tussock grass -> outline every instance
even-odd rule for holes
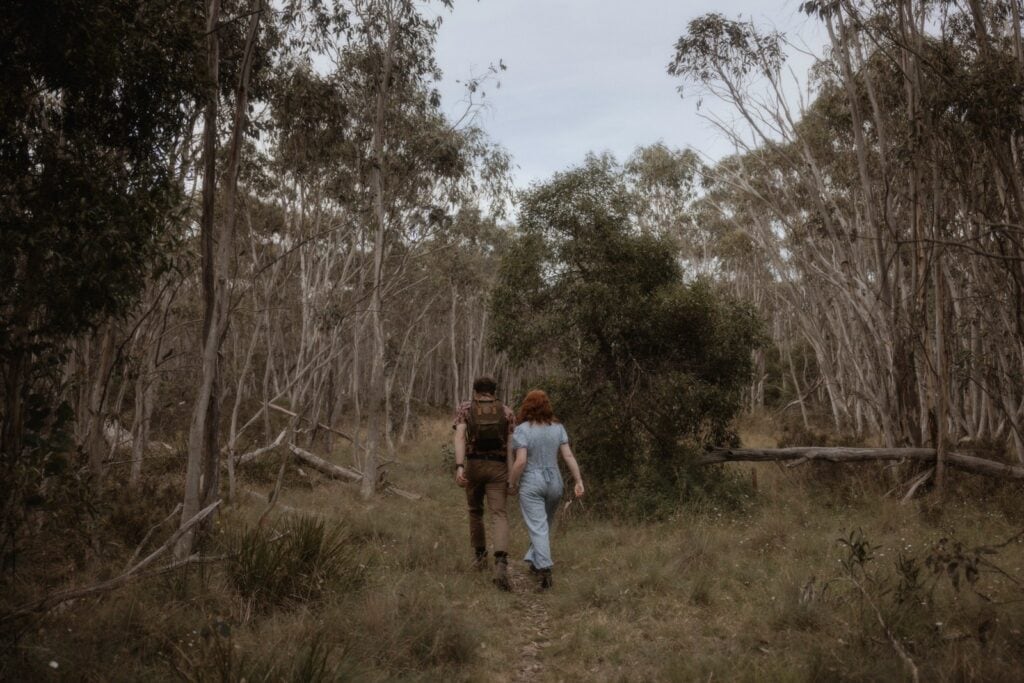
[[[464,497],[443,461],[451,428],[442,420],[424,423],[416,443],[398,450],[389,477],[399,486],[425,494],[422,501],[383,497],[364,503],[355,488],[290,468],[281,503],[264,527],[255,526],[266,504],[248,498],[232,506],[217,520],[207,550],[232,553],[231,561],[139,582],[113,594],[72,603],[23,629],[3,652],[0,679],[9,680],[273,680],[277,681],[514,680],[525,656],[540,664],[535,680],[904,681],[906,672],[856,578],[921,671],[922,680],[1017,681],[1024,664],[1024,591],[1012,580],[985,566],[974,583],[952,587],[947,561],[936,574],[926,563],[942,537],[961,541],[965,550],[1005,539],[1020,529],[1020,488],[954,474],[943,506],[922,499],[902,506],[888,491],[905,472],[867,468],[783,468],[771,464],[731,466],[738,481],[758,480],[753,504],[739,508],[706,501],[679,509],[664,521],[641,523],[601,518],[576,504],[561,519],[554,536],[555,588],[545,594],[497,592],[486,574],[471,571]],[[158,511],[141,511],[144,520],[128,523],[105,541],[106,560],[54,573],[83,585],[116,567]],[[1019,541],[985,557],[1012,577],[1024,578],[1024,546]],[[748,445],[775,446],[770,420],[763,419],[742,430]],[[850,551],[838,539],[865,538],[873,558],[848,570]],[[514,571],[528,542],[512,500]],[[265,493],[274,483],[259,476],[242,482]],[[349,453],[340,444],[331,457],[350,465]],[[916,589],[905,564],[911,557],[919,570]],[[37,594],[46,587],[21,585]]]
[[[227,575],[239,595],[260,609],[322,600],[334,594],[352,591],[363,582],[366,568],[362,563],[356,546],[343,526],[317,517],[302,515],[291,517],[272,529],[257,527],[245,530],[229,544],[231,558],[227,564]]]

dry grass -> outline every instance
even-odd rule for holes
[[[699,512],[683,510],[664,523],[637,525],[593,518],[584,511],[566,517],[555,533],[556,585],[548,594],[529,593],[520,567],[517,593],[495,591],[485,574],[470,572],[464,499],[441,464],[450,429],[440,421],[426,425],[415,444],[400,451],[391,475],[397,485],[425,494],[421,502],[385,497],[364,504],[354,488],[291,470],[282,502],[342,526],[347,550],[343,566],[360,574],[359,581],[328,581],[301,600],[254,601],[225,566],[139,582],[117,593],[72,604],[36,623],[3,653],[0,680],[156,680],[646,680],[901,680],[907,671],[840,561],[850,554],[837,540],[860,528],[876,549],[861,577],[886,620],[921,669],[922,680],[1016,680],[1024,660],[1024,609],[1019,585],[986,571],[976,585],[992,602],[963,587],[956,593],[943,573],[933,592],[908,603],[896,603],[898,555],[922,558],[939,537],[956,537],[968,546],[990,544],[1018,531],[1020,489],[964,480],[953,487],[942,510],[925,501],[902,505],[886,494],[895,473],[869,468],[830,470],[757,466],[757,503],[743,514],[702,506]],[[250,501],[232,508],[219,520],[223,548],[257,520],[263,506]],[[1016,542],[990,558],[1010,574],[1024,577],[1024,546]],[[747,445],[774,446],[770,422],[763,419],[743,429]],[[517,520],[513,526],[513,558],[525,550],[526,535]],[[84,584],[103,567],[88,567],[72,579]],[[265,493],[272,483],[246,475],[247,484]],[[290,514],[280,509],[272,514],[279,529]],[[753,467],[737,466],[746,478]]]

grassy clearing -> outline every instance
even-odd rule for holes
[[[555,534],[556,588],[547,594],[497,592],[486,575],[471,572],[463,498],[441,463],[449,429],[440,422],[427,426],[415,445],[402,451],[391,475],[398,485],[426,494],[419,503],[386,497],[364,504],[355,489],[291,467],[282,503],[314,515],[308,520],[277,509],[267,527],[255,528],[264,504],[248,500],[222,514],[210,551],[235,553],[239,559],[135,583],[113,594],[72,603],[34,623],[3,654],[0,677],[6,680],[466,680],[517,680],[525,656],[541,666],[530,675],[536,680],[901,680],[908,672],[879,622],[874,608],[920,669],[922,680],[1017,680],[1024,661],[1022,588],[983,564],[973,585],[968,578],[972,546],[996,543],[1018,531],[1020,489],[958,477],[943,510],[926,501],[904,505],[885,495],[893,473],[873,468],[756,466],[757,493],[745,512],[690,508],[661,523],[637,524],[595,519],[584,510],[566,516]],[[66,561],[48,577],[84,585],[118,568],[144,525],[127,523],[140,514],[121,511],[122,553],[109,552],[107,564]],[[1024,576],[1024,544],[1015,543],[983,557],[1015,577]],[[41,575],[22,574],[4,604],[43,591]],[[771,446],[775,436],[763,421],[744,430],[747,445]],[[263,472],[245,473],[242,484],[265,493],[273,486]],[[525,550],[526,535],[513,514],[513,558]],[[859,563],[839,538],[851,539],[874,558]],[[932,550],[943,536],[964,542],[958,553],[950,542],[941,557]],[[738,467],[740,477],[752,477],[750,465]]]

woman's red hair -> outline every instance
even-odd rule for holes
[[[531,422],[543,424],[550,424],[556,421],[551,404],[546,392],[539,390],[531,390],[526,396],[519,410],[518,419],[520,423],[527,422]]]

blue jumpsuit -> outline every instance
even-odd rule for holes
[[[513,434],[513,445],[515,449],[523,448],[527,449],[527,462],[521,478],[519,496],[522,515],[532,543],[524,558],[537,569],[547,569],[553,566],[550,544],[550,533],[555,514],[563,493],[563,482],[557,461],[560,446],[568,442],[567,433],[563,425],[556,423],[548,425],[526,422],[517,426]]]

